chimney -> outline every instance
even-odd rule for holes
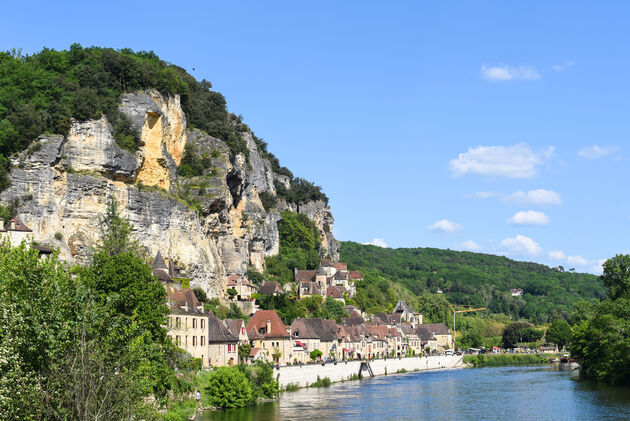
[[[269,334],[271,330],[271,321],[269,320],[267,320],[266,325],[266,333]]]

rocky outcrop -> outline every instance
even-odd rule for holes
[[[225,276],[231,273],[245,274],[249,268],[263,271],[264,258],[279,253],[278,223],[282,215],[276,210],[265,211],[259,195],[267,191],[275,195],[274,180],[289,184],[282,176],[273,173],[270,163],[261,156],[250,132],[242,133],[250,153],[248,160],[241,154],[234,156],[224,142],[197,130],[189,130],[178,97],[165,97],[154,91],[125,94],[119,107],[140,133],[142,142],[139,151],[133,154],[117,146],[106,118],[81,123],[74,122],[68,136],[41,136],[33,147],[13,159],[13,168],[10,173],[11,187],[0,194],[0,201],[4,204],[16,199],[20,200],[19,217],[32,228],[37,241],[59,247],[61,258],[82,263],[88,260],[98,236],[98,217],[103,213],[110,198],[116,197],[123,215],[134,224],[136,236],[151,256],[160,251],[185,270],[193,286],[201,286],[212,296],[222,296]],[[313,202],[297,206],[280,202],[279,209],[287,208],[306,214],[320,229],[323,251],[334,260],[338,258],[339,243],[331,235],[333,220],[330,209],[324,202]],[[186,178],[176,175],[187,143],[212,163],[202,176]]]

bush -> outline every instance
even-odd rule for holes
[[[328,387],[331,385],[331,381],[329,377],[324,377],[323,379],[318,376],[317,379],[317,381],[311,384],[311,387]]]
[[[468,355],[464,356],[463,361],[465,363],[470,363],[477,367],[491,367],[515,365],[523,365],[544,364],[548,361],[543,357],[537,354],[505,354],[487,355],[479,354],[477,355]]]
[[[253,394],[250,382],[245,374],[235,367],[219,367],[217,370],[211,373],[208,379],[208,385],[205,390],[212,405],[219,408],[241,408],[253,404]]]
[[[289,392],[293,391],[297,391],[300,387],[297,383],[288,383],[283,390]]]
[[[63,234],[60,232],[56,232],[54,236],[56,240],[61,241],[63,237]]]

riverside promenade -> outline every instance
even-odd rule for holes
[[[299,366],[284,366],[274,370],[274,377],[278,378],[279,386],[284,387],[289,384],[295,384],[301,387],[306,387],[318,380],[318,376],[322,378],[328,377],[333,383],[349,379],[360,374],[365,378],[370,377],[370,373],[362,363],[368,363],[372,374],[376,376],[395,373],[400,370],[411,371],[420,371],[462,367],[462,356],[450,356],[408,357],[381,359],[366,361],[355,360],[333,363],[311,364]]]

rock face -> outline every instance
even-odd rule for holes
[[[14,158],[10,177],[12,186],[0,195],[0,201],[4,204],[16,199],[21,200],[18,215],[32,230],[36,241],[59,247],[61,258],[82,263],[88,260],[98,236],[98,217],[103,213],[110,198],[115,196],[123,214],[134,225],[136,236],[152,257],[159,251],[184,269],[193,286],[201,286],[212,296],[223,296],[225,276],[231,273],[245,274],[249,268],[260,271],[264,270],[264,258],[279,253],[279,241],[277,223],[282,217],[277,210],[265,211],[259,195],[267,191],[275,195],[274,179],[286,183],[282,176],[274,174],[268,161],[262,158],[250,132],[242,133],[250,152],[248,162],[242,154],[233,155],[225,143],[197,130],[189,130],[178,97],[165,97],[154,91],[123,95],[120,108],[141,135],[142,147],[134,154],[117,147],[107,118],[73,124],[68,136],[42,136],[36,141],[41,145]],[[278,209],[289,209],[306,214],[320,229],[323,253],[334,260],[338,258],[339,245],[331,234],[333,221],[330,209],[324,202],[312,202],[298,206],[280,201]],[[177,172],[187,144],[211,161],[211,168],[203,176],[190,178],[178,177]]]

